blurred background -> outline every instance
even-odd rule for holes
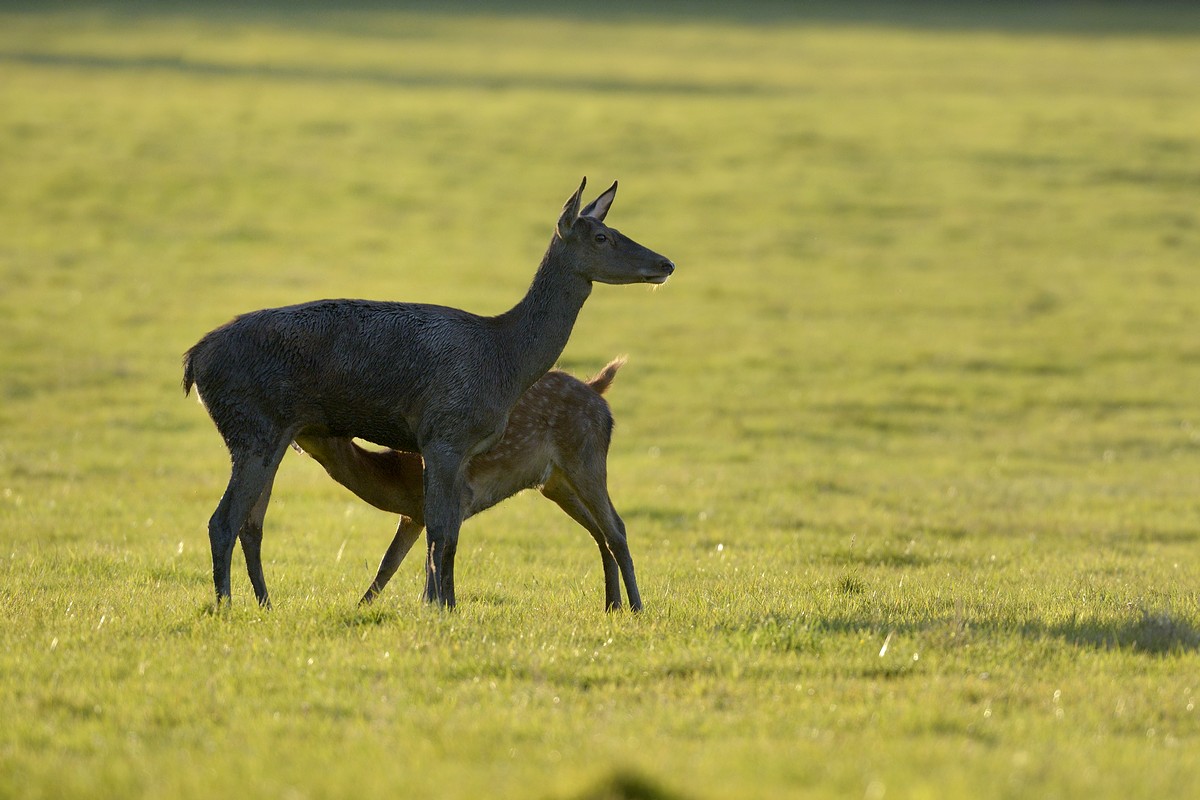
[[[73,587],[89,586],[90,622],[128,615],[155,633],[209,598],[206,522],[228,478],[225,448],[200,406],[180,396],[181,354],[205,332],[244,311],[329,297],[417,300],[500,314],[523,296],[562,204],[586,174],[592,194],[621,181],[609,223],[677,262],[678,272],[664,288],[596,286],[560,364],[583,377],[621,353],[630,357],[609,395],[618,422],[610,462],[611,493],[629,528],[647,602],[670,637],[700,627],[720,661],[740,665],[765,619],[810,626],[846,651],[901,624],[901,637],[922,638],[927,620],[964,614],[940,589],[949,580],[999,642],[1047,637],[1063,646],[1196,653],[1200,315],[1200,9],[1185,3],[504,3],[86,3],[0,3],[0,548],[13,626],[8,643],[22,725],[59,714],[30,699],[47,655],[21,649],[63,612]],[[305,609],[349,606],[363,589],[395,521],[356,502],[307,460],[289,455],[279,473],[266,547],[273,592]],[[463,530],[461,602],[469,609],[544,608],[550,596],[586,622],[600,605],[595,550],[558,510],[535,495],[518,497]],[[653,727],[687,785],[746,789],[754,773],[700,768],[678,736]],[[780,645],[759,675],[774,686],[817,669],[802,645]],[[54,774],[17,747],[37,737],[18,725],[2,757],[19,775]],[[389,590],[396,626],[419,592],[419,568],[410,563]],[[819,720],[831,711],[773,699],[777,714]],[[827,767],[860,794],[854,755]],[[763,756],[785,777],[796,759],[767,747]],[[708,674],[698,665],[660,677],[666,685]],[[114,750],[81,744],[84,769]],[[727,720],[751,742],[753,713]],[[638,743],[605,744],[628,757]],[[1046,767],[1071,788],[1071,770]]]

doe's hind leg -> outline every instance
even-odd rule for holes
[[[209,521],[209,535],[213,564],[213,578],[218,606],[231,600],[230,575],[233,550],[241,530],[256,503],[260,501],[270,485],[286,449],[290,437],[278,445],[273,452],[266,456],[244,453],[235,453],[229,483],[221,500]]]
[[[269,609],[271,605],[263,571],[261,556],[261,548],[265,515],[272,491],[273,477],[253,507],[248,518],[239,531],[239,539],[241,543],[249,577],[257,600],[260,606]]]

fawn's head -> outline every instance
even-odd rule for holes
[[[673,272],[676,267],[671,260],[643,246],[605,224],[604,219],[615,197],[617,182],[581,210],[581,198],[586,182],[585,177],[579,188],[565,204],[557,225],[555,236],[563,246],[570,250],[572,263],[581,276],[588,280],[611,284],[644,283],[663,284]]]

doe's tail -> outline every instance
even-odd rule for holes
[[[193,350],[189,349],[183,356],[183,373],[182,386],[185,397],[189,394],[194,383],[193,358]]]

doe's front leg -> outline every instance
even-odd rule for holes
[[[463,498],[466,490],[464,472],[466,457],[454,450],[442,447],[431,447],[422,452],[425,461],[424,484],[425,497],[424,510],[427,539],[426,579],[425,598],[427,602],[436,602],[451,609],[455,604],[453,574],[459,532],[463,518]]]

